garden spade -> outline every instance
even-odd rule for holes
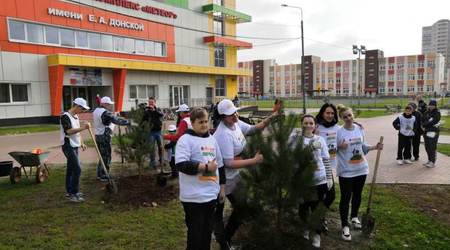
[[[118,192],[118,188],[115,182],[111,177],[109,173],[106,168],[105,164],[102,157],[95,139],[95,137],[92,131],[91,127],[89,127],[89,132],[93,141],[96,151],[106,176],[107,176],[108,180],[108,184],[107,184],[106,188],[109,193],[117,194]]]
[[[374,192],[376,179],[379,163],[381,152],[380,148],[379,150],[378,148],[375,164],[374,172],[372,178],[371,187],[370,185],[368,204],[366,214],[363,214],[362,221],[363,232],[369,236],[372,232],[375,226],[375,218],[371,215],[372,197]],[[381,135],[379,143],[382,144],[384,139]]]

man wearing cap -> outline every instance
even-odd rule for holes
[[[144,116],[142,121],[147,121],[151,125],[149,136],[149,140],[151,145],[157,144],[158,149],[159,161],[160,166],[163,160],[162,151],[162,143],[161,134],[163,117],[164,115],[160,109],[156,105],[156,100],[153,96],[148,99],[148,105],[144,111]],[[154,150],[150,155],[150,167],[156,168],[157,164],[155,157]]]
[[[436,154],[437,144],[439,136],[439,130],[441,115],[437,107],[437,102],[434,100],[430,100],[428,107],[428,109],[423,116],[422,121],[422,125],[424,128],[424,139],[425,149],[427,153],[428,158],[428,162],[422,165],[426,167],[431,168],[435,167],[436,159]]]
[[[177,132],[175,135],[170,134],[163,135],[165,140],[174,141],[176,142],[186,131],[188,129],[192,129],[192,126],[190,118],[190,112],[189,114],[190,109],[188,105],[184,104],[181,104],[176,111],[180,117],[180,121],[178,125]]]
[[[107,170],[109,172],[111,161],[111,140],[113,132],[115,125],[129,125],[129,121],[120,118],[115,115],[111,112],[113,107],[114,102],[107,96],[100,99],[100,106],[95,109],[93,113],[93,120],[95,139],[97,144],[104,163]],[[101,181],[108,181],[106,174],[103,169],[99,161],[97,168],[97,179]]]
[[[73,202],[83,202],[84,200],[79,189],[79,183],[81,171],[81,166],[79,158],[79,150],[80,146],[83,151],[87,148],[86,147],[82,140],[80,132],[90,128],[90,124],[87,122],[80,124],[78,114],[90,109],[86,102],[83,98],[76,98],[73,102],[73,106],[68,111],[63,113],[60,117],[60,137],[63,153],[67,159],[66,182],[65,184],[66,188],[66,197]]]

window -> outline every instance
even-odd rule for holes
[[[146,41],[145,44],[145,50],[146,54],[150,55],[154,55],[155,53],[154,42],[152,41]]]
[[[415,87],[413,86],[408,86],[408,92],[414,92],[415,91]]]
[[[385,81],[385,76],[386,75],[382,74],[380,75],[379,76],[379,80],[381,81]]]
[[[122,37],[113,37],[113,43],[114,51],[124,51],[124,38]]]
[[[88,33],[89,46],[91,49],[95,49],[97,50],[101,49],[101,36],[100,34],[92,33]]]
[[[225,67],[225,49],[223,45],[217,45],[215,48],[215,66],[218,67]]]
[[[26,84],[16,84],[0,83],[0,103],[9,103],[24,102],[28,102],[28,85]]]
[[[419,61],[418,63],[418,67],[421,68],[425,67],[424,66],[424,61]]]
[[[388,79],[389,81],[393,81],[394,80],[394,76],[395,75],[392,74],[388,75]]]
[[[415,80],[415,75],[413,74],[408,74],[408,80]]]
[[[396,91],[398,92],[396,93],[402,93],[402,88],[401,87],[397,87]]]
[[[27,41],[35,43],[43,43],[44,38],[43,31],[43,26],[35,24],[28,23],[26,24],[27,30]]]
[[[379,87],[379,93],[382,94],[386,91],[385,90],[384,87]]]
[[[403,69],[404,68],[404,64],[403,63],[399,63],[397,66],[397,69]]]
[[[427,67],[434,67],[434,61],[429,60],[428,62],[427,60]]]
[[[389,87],[388,90],[389,93],[393,93],[394,92],[394,88],[393,87]]]
[[[112,51],[113,49],[113,43],[112,36],[110,35],[101,35],[101,41],[102,45],[101,48],[103,50]]]
[[[137,99],[135,98],[141,99],[145,99],[145,100],[151,97],[157,97],[157,86],[155,85],[130,85],[129,88],[129,98],[132,99]]]
[[[423,85],[419,85],[417,89],[418,92],[423,92]]]
[[[213,3],[219,5],[223,5],[223,0],[214,0]]]
[[[145,41],[141,40],[136,40],[135,43],[135,52],[138,54],[145,54]]]
[[[394,70],[395,66],[394,68],[394,64],[389,64],[389,70]]]
[[[62,46],[66,46],[73,47],[75,46],[75,33],[73,30],[65,29],[60,29],[61,43]]]
[[[397,76],[397,80],[403,80],[403,74],[398,74]]]
[[[163,56],[164,54],[163,50],[164,48],[163,43],[159,42],[155,42],[154,45],[155,43],[155,54],[153,55],[158,56]]]
[[[418,74],[418,78],[417,76],[418,80],[424,80],[424,75],[422,74]]]
[[[25,23],[12,20],[9,20],[9,31],[10,39],[21,40],[25,41]]]
[[[77,31],[76,34],[76,46],[79,47],[87,48],[88,46],[88,36],[87,32]]]
[[[45,42],[49,44],[54,44],[58,45],[60,44],[59,35],[59,29],[54,27],[46,26],[45,29]]]
[[[221,77],[216,77],[215,92],[216,96],[226,96],[225,79],[223,76],[219,76]]]
[[[409,62],[408,64],[408,68],[414,68],[415,66],[415,62]]]
[[[126,38],[124,40],[124,49],[123,51],[128,53],[132,53],[136,50],[135,49],[134,39]]]
[[[215,34],[224,35],[224,27],[223,20],[216,17],[214,17],[213,26],[213,30]]]

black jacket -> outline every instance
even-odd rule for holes
[[[162,122],[164,114],[162,112],[159,108],[151,109],[148,107],[146,107],[144,111],[143,121],[147,121],[150,123],[151,127],[151,132],[157,132],[161,131],[162,127]]]
[[[420,114],[424,114],[427,110],[427,106],[426,103],[422,100],[421,99],[418,103],[418,111],[422,113]]]
[[[434,131],[434,132],[439,131],[439,127],[434,126],[440,121],[441,117],[441,115],[438,109],[433,109],[432,111],[428,110],[427,110],[423,116],[422,121],[422,125],[424,128],[424,130],[425,132]]]
[[[422,135],[424,131],[423,132],[422,125],[422,114],[418,111],[413,111],[412,115],[413,114],[416,118],[416,122],[418,123],[418,126],[414,128],[415,135]]]

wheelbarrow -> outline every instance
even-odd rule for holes
[[[12,184],[19,182],[22,174],[22,170],[26,177],[27,178],[31,178],[33,173],[32,172],[33,168],[36,168],[35,174],[35,178],[37,183],[41,183],[45,181],[48,177],[50,173],[48,168],[45,162],[46,158],[48,157],[50,152],[42,152],[36,153],[24,151],[13,151],[8,154],[15,159],[20,165],[20,167],[13,167],[11,171],[10,179]],[[27,173],[26,167],[30,168],[29,169],[29,173]]]

